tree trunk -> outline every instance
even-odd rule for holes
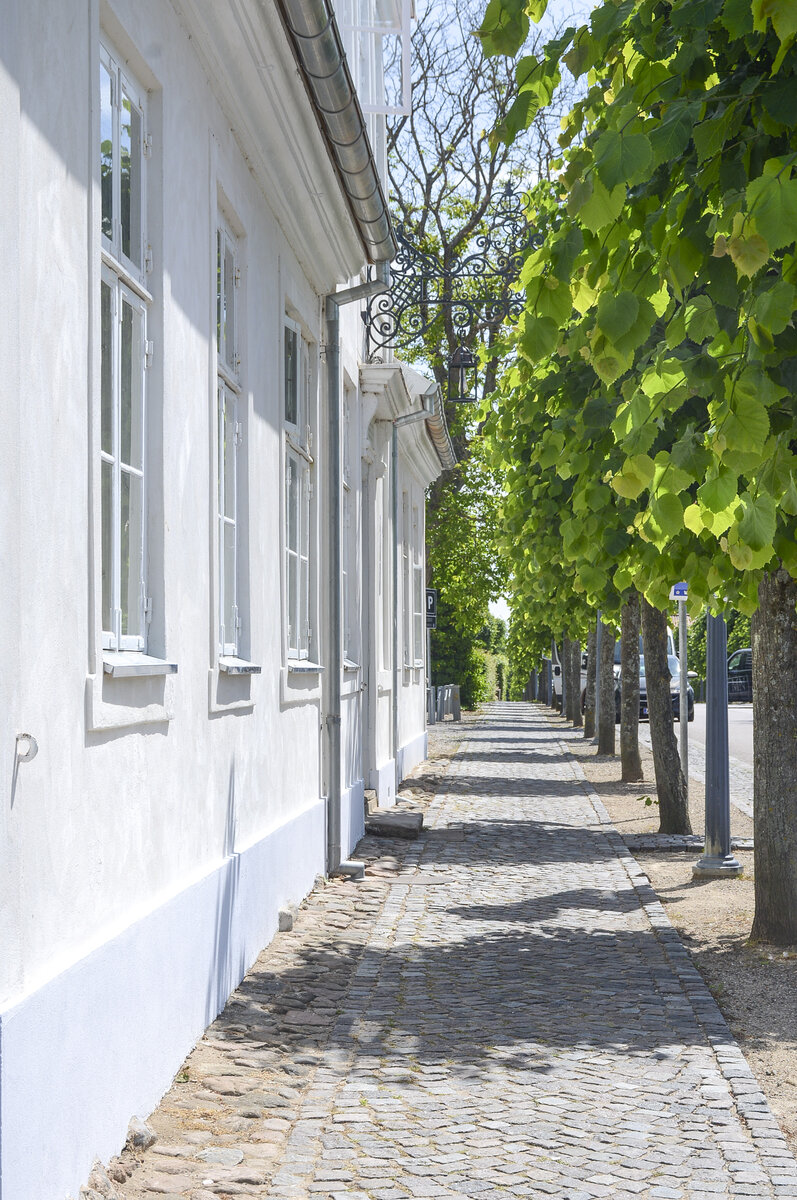
[[[691,834],[686,785],[682,771],[674,729],[667,648],[667,617],[665,612],[654,608],[643,597],[642,604],[642,622],[647,696],[660,822],[660,833]]]
[[[779,945],[797,944],[797,614],[797,584],[784,569],[765,575],[759,587],[759,607],[752,620],[752,642],[754,749],[754,824],[755,910],[752,939]]]
[[[622,608],[621,623],[621,717],[620,744],[622,771],[622,781],[627,782],[643,780],[643,774],[638,741],[639,711],[639,646],[640,624],[639,598],[637,591],[632,591]]]
[[[598,735],[598,754],[615,755],[615,705],[614,650],[616,638],[613,631],[605,622],[601,622],[601,646],[599,666],[600,709]]]
[[[573,651],[574,643],[568,636],[564,640],[564,661],[563,668],[566,672],[567,685],[566,706],[566,711],[565,716],[571,723],[574,719],[574,692],[575,692],[573,680]]]
[[[595,667],[596,633],[594,628],[589,631],[587,643],[587,653],[588,661],[584,721],[584,739],[593,739],[595,735]]]
[[[574,728],[580,728],[583,723],[581,708],[581,642],[575,639],[571,644],[571,660],[572,664],[571,671],[572,695],[573,699],[572,708],[572,720]]]

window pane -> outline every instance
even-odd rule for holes
[[[225,398],[223,428],[224,432],[224,473],[223,512],[226,517],[235,519],[236,515],[235,490],[236,481],[235,442],[235,427],[236,405],[231,395],[227,393]]]
[[[299,546],[299,486],[298,467],[296,461],[292,456],[287,459],[287,545],[293,552],[298,552]]]
[[[295,331],[286,326],[285,331],[285,420],[295,426],[298,421],[297,385],[298,357],[297,335]]]
[[[235,613],[236,597],[236,529],[232,523],[225,521],[223,525],[223,576],[224,580],[223,589],[224,600],[223,607],[224,639],[227,645],[236,643]]]
[[[141,313],[122,297],[121,339],[120,456],[122,462],[141,470],[143,463],[143,395],[142,380],[143,366],[142,321]]]
[[[104,64],[100,64],[100,93],[101,185],[101,225],[103,235],[111,239],[113,235],[113,127],[114,81]]]
[[[120,148],[121,216],[122,251],[136,266],[141,266],[141,170],[142,142],[141,115],[123,91],[120,115]]]
[[[107,453],[113,453],[113,428],[112,424],[113,402],[113,342],[112,297],[111,288],[102,281],[101,286],[101,448]]]
[[[223,266],[222,249],[223,241],[221,231],[217,230],[217,351],[220,356],[223,355],[224,348],[223,343]]]
[[[122,635],[139,636],[143,635],[141,595],[142,563],[142,480],[139,476],[133,475],[123,469],[121,473],[120,514],[121,585]]]
[[[297,577],[298,567],[297,556],[289,551],[287,557],[288,589],[288,643],[289,649],[298,649],[297,628],[297,607],[298,581]]]
[[[308,641],[309,613],[309,564],[307,558],[300,558],[301,583],[300,590],[300,600],[301,606],[299,632],[299,649],[306,652],[309,648]]]
[[[109,632],[113,631],[112,616],[112,573],[113,569],[112,518],[113,465],[104,461],[101,464],[101,561],[102,595],[101,621],[103,631]]]
[[[224,261],[224,300],[226,320],[225,324],[224,357],[225,361],[232,370],[236,370],[235,357],[236,337],[235,320],[234,277],[235,264],[232,251],[229,244],[225,244]]]

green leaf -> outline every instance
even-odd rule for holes
[[[626,197],[626,187],[620,183],[610,191],[606,188],[597,174],[593,172],[589,178],[590,189],[588,194],[584,194],[578,210],[581,223],[591,232],[596,233],[615,221],[622,212]]]
[[[489,57],[499,55],[514,55],[526,39],[530,27],[524,0],[489,0],[483,21],[478,33],[485,55]]]
[[[649,486],[653,479],[655,472],[655,466],[652,459],[646,454],[638,454],[627,459],[619,473],[614,475],[611,481],[611,486],[617,493],[625,498],[634,500]]]
[[[596,323],[610,342],[614,343],[632,328],[639,314],[639,302],[637,298],[632,292],[626,291],[614,295],[604,292],[600,296],[597,307]]]
[[[681,102],[668,107],[662,120],[651,130],[650,139],[654,163],[658,165],[664,162],[681,156],[686,149],[691,139],[695,120],[702,106],[696,102],[688,103]]]
[[[735,40],[753,32],[753,21],[750,0],[725,0],[720,22]]]
[[[766,292],[758,296],[753,308],[754,315],[759,324],[768,329],[771,334],[776,335],[782,332],[791,321],[794,312],[797,295],[793,286],[781,280]]]
[[[685,328],[690,338],[699,344],[717,335],[719,328],[713,303],[707,295],[699,295],[690,299],[685,306]]]
[[[728,449],[760,453],[768,436],[770,426],[766,409],[760,401],[746,396],[734,398],[731,410],[721,424],[720,430]]]
[[[595,144],[595,158],[596,168],[603,183],[610,191],[619,185],[632,186],[643,181],[648,175],[653,163],[653,152],[649,138],[643,133],[626,134],[613,130],[608,130],[599,136]]]
[[[676,465],[667,451],[659,451],[654,460],[656,469],[651,491],[656,493],[668,491],[675,493],[685,492],[695,481],[692,475]]]
[[[728,243],[728,251],[740,277],[745,276],[751,277],[766,264],[770,257],[770,249],[766,241],[760,234],[753,232],[746,236],[739,235],[731,239]]]
[[[759,32],[766,32],[768,18],[771,22],[780,42],[797,35],[797,6],[793,0],[753,0],[752,9],[755,30]]]
[[[555,277],[546,276],[537,279],[527,290],[527,296],[530,308],[535,312],[536,316],[542,318],[547,317],[554,321],[557,328],[561,327],[570,317],[572,309],[572,299],[569,287],[559,282]]]
[[[776,160],[771,160],[777,165],[772,173],[765,168],[765,173],[750,183],[746,190],[748,213],[754,216],[757,227],[766,230],[769,249],[776,250],[788,245],[797,239],[797,179],[789,178],[789,170],[778,165]],[[745,270],[745,274],[752,275],[755,271]],[[733,254],[731,241],[729,248],[732,258]]]
[[[739,537],[756,552],[772,544],[776,529],[776,512],[774,500],[768,494],[762,494],[755,497],[748,490],[740,497],[744,512],[738,524]]]
[[[737,491],[737,476],[725,466],[720,464],[714,477],[707,480],[698,488],[697,495],[699,503],[713,513],[718,513],[727,508],[735,499]]]
[[[551,317],[544,317],[536,318],[527,313],[525,318],[524,329],[520,342],[522,350],[532,362],[536,362],[548,356],[555,348],[559,339],[559,326]]]
[[[673,493],[669,492],[658,496],[653,500],[650,510],[650,515],[661,533],[666,538],[674,537],[684,526],[684,513],[683,506],[679,498]]]

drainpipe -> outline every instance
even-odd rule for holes
[[[341,675],[343,667],[342,649],[341,556],[341,472],[340,449],[341,427],[340,330],[340,308],[349,303],[388,291],[390,286],[389,262],[377,263],[377,279],[329,294],[325,298],[327,399],[328,403],[329,474],[329,624],[328,699],[326,721],[329,740],[329,759],[327,807],[327,874],[339,871],[349,874],[358,874],[359,870],[355,864],[342,859],[341,818]]]
[[[391,502],[393,529],[392,584],[393,614],[392,637],[392,745],[395,774],[395,787],[396,793],[399,783],[398,762],[398,714],[399,710],[398,695],[399,672],[398,667],[398,586],[399,568],[398,433],[400,428],[406,425],[430,418],[435,412],[434,401],[437,390],[436,384],[432,391],[423,395],[421,410],[397,417],[392,422],[391,455]]]

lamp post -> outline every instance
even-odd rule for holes
[[[707,694],[706,727],[705,830],[705,842],[703,854],[693,868],[693,877],[736,877],[742,873],[742,867],[731,852],[728,741],[727,638],[727,627],[723,617],[709,615],[707,621]]]

